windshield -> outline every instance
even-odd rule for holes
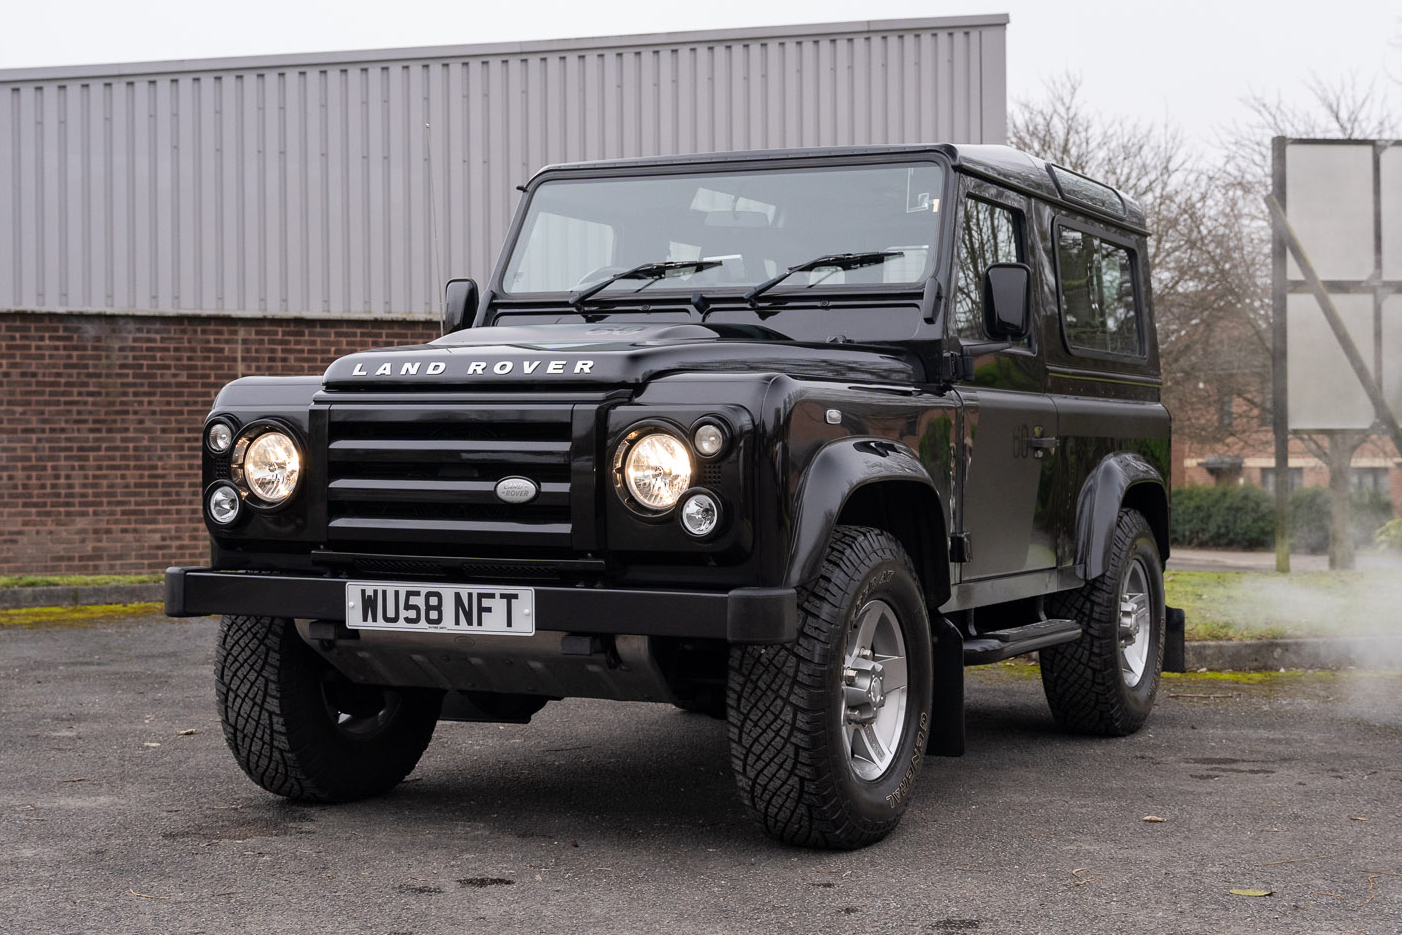
[[[879,252],[891,254],[882,262],[850,268],[817,267],[796,273],[772,290],[773,296],[821,284],[821,288],[914,284],[930,276],[937,243],[942,172],[936,163],[908,163],[792,168],[547,181],[536,189],[502,281],[506,293],[577,293],[626,271],[653,264],[680,264],[664,276],[618,279],[597,292],[597,299],[616,298],[645,289],[648,296],[675,290],[690,292],[754,287],[793,267],[827,255]]]

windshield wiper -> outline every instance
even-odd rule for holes
[[[874,251],[872,252],[833,254],[821,256],[789,268],[784,272],[756,286],[744,294],[744,299],[751,307],[755,306],[758,297],[781,283],[795,273],[827,267],[845,271],[881,264],[892,258],[903,256],[903,251]],[[817,285],[822,279],[810,284],[808,288]]]
[[[575,294],[567,301],[577,310],[581,310],[586,301],[617,281],[634,279],[643,280],[656,280],[664,278],[671,272],[681,270],[690,270],[698,272],[722,265],[720,260],[683,260],[646,263],[613,275]]]

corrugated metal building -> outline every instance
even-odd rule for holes
[[[157,314],[199,312],[238,316],[415,317],[437,315],[441,281],[452,275],[487,277],[518,196],[514,187],[547,163],[698,151],[920,141],[1002,142],[1005,135],[1005,16],[997,15],[275,57],[0,71],[0,310]]]

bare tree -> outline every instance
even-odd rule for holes
[[[1396,52],[1395,59],[1384,66],[1386,72],[1391,80],[1395,83],[1402,84],[1402,15],[1396,19],[1396,25],[1393,36],[1389,43],[1390,47]]]

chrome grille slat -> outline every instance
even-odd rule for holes
[[[483,504],[500,506],[501,502],[495,495],[494,481],[418,480],[360,478],[351,479],[343,478],[332,481],[328,486],[328,501],[394,502],[399,501],[432,502],[450,500],[462,504]],[[567,482],[545,482],[540,484],[540,493],[528,504],[535,506],[568,506],[570,490]]]
[[[330,461],[378,460],[383,461],[429,461],[558,464],[568,464],[570,442],[473,440],[406,439],[372,440],[333,440],[329,447]]]
[[[331,520],[329,527],[332,539],[342,538],[369,541],[396,542],[410,540],[421,542],[458,543],[475,541],[485,536],[495,543],[512,546],[535,545],[565,547],[569,546],[571,529],[569,523],[517,523],[502,521],[490,521],[374,518],[370,519],[340,518]]]

